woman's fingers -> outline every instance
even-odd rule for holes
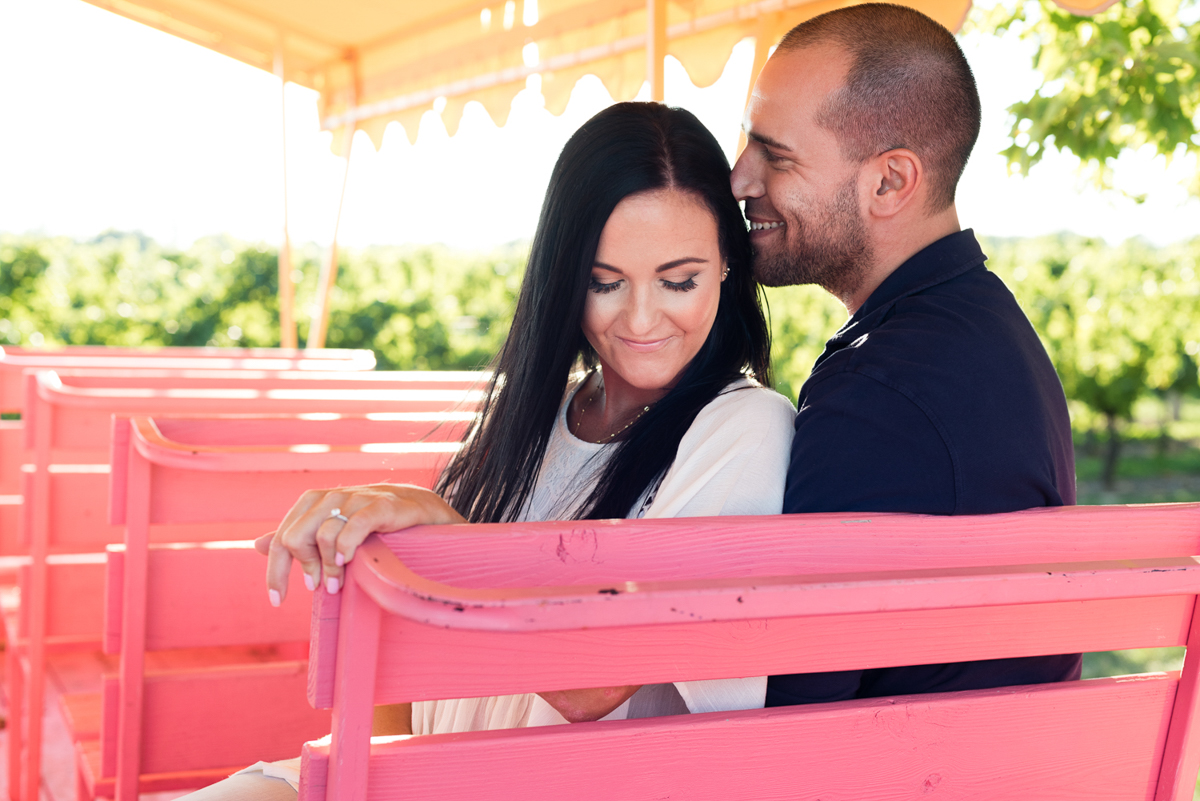
[[[345,495],[340,491],[330,491],[296,518],[287,529],[281,529],[281,539],[283,547],[299,562],[304,573],[306,587],[313,591],[322,581],[322,558],[319,543],[322,528],[329,523],[342,523],[337,519],[331,519],[329,513],[336,503],[346,501]]]
[[[276,532],[271,538],[268,544],[267,584],[269,602],[278,608],[286,597],[288,582],[292,560],[292,555],[282,545]]]
[[[317,534],[317,542],[321,557],[327,592],[336,593],[344,583],[344,569],[362,542],[373,532],[397,530],[428,521],[422,519],[420,507],[404,497],[386,493],[368,493],[364,492],[347,499],[347,508],[340,513],[347,517],[345,521],[332,516],[322,523]]]
[[[324,580],[326,591],[336,593],[344,584],[344,565],[350,561],[365,538],[375,531],[392,531],[419,524],[464,522],[463,518],[435,493],[418,487],[383,484],[307,492],[292,508],[274,536],[265,536],[256,541],[256,548],[268,554],[268,584],[270,601],[277,606],[286,595],[288,572],[293,558],[300,562],[308,589],[313,590]]]
[[[343,564],[337,556],[337,542],[340,532],[344,529],[346,522],[337,517],[329,516],[320,524],[316,533],[316,544],[320,554],[321,566],[324,575],[326,591],[332,594],[337,592],[342,584]]]
[[[265,556],[269,555],[271,542],[273,541],[276,535],[277,531],[272,531],[255,539],[254,544],[256,551]]]

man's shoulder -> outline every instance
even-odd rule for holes
[[[860,373],[901,389],[907,394],[941,393],[947,388],[966,383],[981,389],[1012,371],[1045,371],[1049,366],[1048,358],[1032,327],[1013,296],[995,275],[980,266],[948,281],[899,299],[882,312],[878,321],[820,364],[812,375],[815,382],[846,373]]]
[[[1068,411],[1059,378],[1032,326],[998,278],[981,269],[901,298],[883,310],[874,324],[823,360],[801,391],[801,417],[813,422],[842,419],[848,410],[860,410],[850,431],[871,431],[870,440],[858,436],[855,447],[873,458],[888,449],[898,465],[914,447],[937,444],[946,451],[955,488],[953,513],[979,513],[1058,504],[1073,499],[1073,469]],[[893,469],[881,484],[891,486]]]

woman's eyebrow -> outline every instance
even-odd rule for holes
[[[668,262],[657,267],[655,272],[660,273],[682,265],[691,263],[706,264],[709,260],[699,257],[686,257]]]
[[[660,273],[682,265],[693,263],[703,264],[707,264],[709,260],[699,257],[685,257],[662,264],[655,269],[655,273]],[[595,261],[592,267],[624,275],[623,271],[617,267],[599,261]]]

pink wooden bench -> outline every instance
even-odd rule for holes
[[[61,385],[56,392],[64,398],[77,397],[77,406],[87,406],[88,396],[111,397],[140,397],[152,406],[153,399],[166,397],[220,400],[291,402],[288,412],[305,411],[297,407],[296,398],[320,396],[320,392],[351,390],[380,393],[381,398],[393,400],[395,390],[418,390],[431,397],[434,392],[454,393],[478,388],[486,378],[484,373],[459,371],[331,372],[290,370],[276,371],[271,370],[157,369],[75,369],[53,371]],[[0,421],[0,494],[20,493],[20,466],[29,434],[24,424],[29,422],[38,400],[38,388],[27,375],[38,371],[26,370],[22,420]],[[103,451],[106,430],[97,420],[91,424],[80,422],[69,444],[63,443],[64,451],[54,453],[59,463],[90,463],[91,452]]]
[[[378,423],[390,425],[402,440],[402,428],[429,433],[441,410],[462,405],[471,396],[466,390],[381,388],[366,390],[326,390],[319,387],[281,390],[281,398],[269,394],[273,389],[254,390],[256,397],[248,396],[244,385],[232,398],[212,397],[221,391],[196,388],[150,394],[137,387],[82,387],[57,381],[54,373],[42,373],[30,378],[36,382],[37,400],[31,415],[35,472],[25,474],[30,514],[25,521],[26,536],[32,544],[31,565],[22,588],[28,637],[13,639],[9,655],[10,698],[20,699],[22,676],[28,673],[25,693],[28,709],[42,708],[46,647],[79,647],[78,628],[97,630],[94,620],[74,620],[57,643],[48,639],[46,610],[56,605],[47,595],[54,583],[48,576],[46,558],[52,550],[74,552],[102,550],[105,545],[121,539],[120,525],[106,525],[103,511],[108,504],[109,464],[64,465],[55,463],[53,454],[93,454],[96,446],[109,449],[108,422],[104,422],[104,437],[96,429],[114,413],[153,409],[159,412],[269,411],[275,409],[304,410],[309,416],[337,418],[347,412],[370,413]],[[264,530],[260,521],[240,521],[205,534],[188,522],[154,527],[154,538],[160,542],[253,537]],[[26,715],[29,734],[23,739],[19,725],[10,726],[10,776],[20,771],[22,741],[28,745],[24,764],[37,764],[41,718]],[[449,432],[461,437],[461,425],[442,426],[432,439],[444,439]],[[83,618],[96,617],[99,607],[88,608],[73,604]],[[22,720],[20,708],[12,712],[9,719]],[[294,490],[283,512],[299,493]],[[459,419],[471,413],[459,411]],[[296,453],[288,456],[295,464]]]
[[[342,593],[315,597],[310,689],[313,706],[334,709],[331,742],[304,746],[300,799],[624,799],[890,799],[924,797],[1008,799],[1192,799],[1200,755],[1195,728],[1200,626],[1195,626],[1200,569],[1200,503],[1141,507],[1074,507],[979,517],[824,515],[439,527],[372,537],[356,554]],[[409,738],[369,738],[372,704],[629,684],[873,667],[1187,644],[1183,674],[1154,674],[980,691],[857,700],[823,705]]]
[[[50,349],[32,349],[0,346],[0,412],[20,414],[25,400],[24,372],[31,369],[52,369],[65,370],[82,368],[129,369],[180,369],[283,371],[371,371],[375,365],[374,353],[366,350],[325,349],[299,350],[260,348],[116,348],[93,346],[78,346]],[[0,553],[14,553],[5,544],[5,533],[14,534],[18,529],[19,507],[21,501],[20,466],[23,454],[23,422],[17,420],[0,420]]]
[[[307,638],[308,609],[294,601],[279,614],[265,603],[262,557],[235,548],[149,547],[149,527],[166,523],[224,524],[258,518],[265,530],[276,523],[305,488],[385,480],[430,485],[464,433],[462,414],[446,419],[383,421],[358,418],[330,421],[287,418],[198,420],[132,419],[119,426],[114,438],[113,519],[126,525],[124,548],[110,551],[105,650],[120,653],[120,673],[106,684],[99,745],[81,748],[81,784],[89,793],[133,799],[139,791],[203,785],[259,758],[282,758],[298,754],[304,715],[313,716],[299,691],[289,698],[284,685],[298,688],[308,677],[291,662],[271,668],[233,664],[218,670],[206,663],[192,673],[175,668],[166,682],[143,672],[147,651],[187,647],[285,643]],[[173,745],[185,731],[202,732],[185,750]],[[239,714],[226,695],[232,687],[244,705]],[[298,570],[293,571],[293,594],[302,599]],[[327,715],[310,722],[328,729]],[[241,719],[249,721],[243,733],[233,731]],[[122,442],[128,458],[120,466]]]
[[[138,369],[152,368],[167,369],[226,369],[351,371],[372,370],[375,365],[375,355],[368,350],[328,349],[299,350],[268,348],[125,348],[94,346],[79,346],[39,349],[5,346],[0,348],[0,413],[20,412],[24,389],[21,373],[27,369],[58,369],[95,368]]]
[[[154,545],[139,555],[147,574],[129,578],[125,546],[109,546],[107,566],[105,653],[121,655],[120,666],[100,677],[100,690],[64,697],[64,708],[75,739],[78,801],[116,795],[115,779],[122,756],[135,755],[141,767],[133,792],[184,790],[210,784],[259,759],[294,758],[304,741],[329,732],[329,713],[312,709],[306,702],[308,609],[302,604],[275,611],[265,601],[263,586],[264,559],[246,542],[193,545]],[[142,638],[146,651],[138,654],[144,669],[131,687],[126,683],[131,648],[123,624],[131,616],[143,620]],[[122,753],[121,717],[140,709],[141,742]],[[141,608],[130,615],[124,611],[124,590],[130,583],[141,587]],[[298,569],[294,570],[290,590],[303,598],[304,588]]]

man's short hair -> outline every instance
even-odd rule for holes
[[[776,52],[782,53],[830,43],[845,49],[851,61],[844,85],[832,93],[818,114],[818,123],[839,137],[843,154],[848,159],[861,161],[895,148],[908,148],[921,159],[928,173],[930,209],[939,211],[954,203],[955,190],[980,130],[980,101],[973,74],[952,33],[927,15],[901,5],[870,3],[830,11],[798,25],[783,37]]]

